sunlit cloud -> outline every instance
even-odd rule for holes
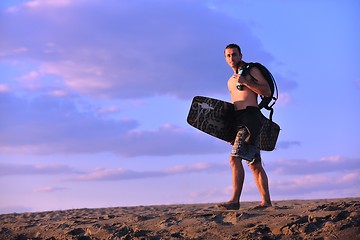
[[[340,180],[337,180],[338,183],[343,184],[349,184],[355,183],[359,188],[360,190],[360,176],[359,172],[351,172],[346,174],[345,174],[338,179]]]
[[[12,206],[14,205],[7,207],[0,207],[0,214],[14,213],[29,212],[33,211],[34,210],[30,207],[22,206]]]
[[[6,84],[0,84],[0,93],[2,93],[9,92],[10,91],[10,87]]]
[[[360,190],[359,186],[360,182],[359,174],[355,172],[348,173],[344,173],[338,172],[335,181],[334,179],[334,175],[324,174],[320,174],[306,175],[294,177],[287,177],[286,179],[278,180],[271,180],[270,185],[271,189],[274,195],[282,196],[286,191],[286,195],[291,198],[291,196],[304,196],[304,198],[308,198],[317,192],[324,192],[343,191],[350,190],[354,197],[357,193],[351,188],[357,188]]]
[[[336,156],[332,156],[324,157],[320,158],[321,161],[328,162],[339,163],[344,161],[346,160],[342,157],[338,155]]]
[[[340,157],[324,157],[318,160],[298,159],[275,160],[272,165],[268,169],[278,174],[295,175],[323,174],[329,173],[340,172],[347,172],[352,171],[356,169],[360,170],[360,166],[358,163],[360,160],[359,158],[347,158],[338,156]],[[334,159],[342,159],[341,160],[334,161]]]
[[[360,80],[356,80],[354,81],[357,86],[360,87]]]
[[[54,75],[65,87],[82,95],[97,98],[118,98],[135,99],[160,95],[171,95],[183,98],[190,98],[200,91],[210,93],[219,93],[219,90],[225,88],[220,79],[226,79],[225,65],[221,55],[223,50],[217,46],[227,44],[228,39],[235,39],[239,37],[227,23],[228,16],[223,13],[207,8],[196,2],[173,1],[169,3],[161,1],[161,5],[167,9],[167,13],[153,14],[157,10],[152,3],[135,1],[126,3],[114,1],[109,4],[102,1],[80,1],[76,2],[61,0],[54,1],[42,0],[35,0],[24,3],[16,12],[4,14],[5,31],[3,35],[5,56],[16,57],[25,61],[31,60],[34,69],[22,78],[34,78],[39,76]],[[260,43],[246,24],[239,22],[237,28],[241,35],[244,45],[251,49],[249,56],[262,56],[265,65],[275,59],[262,48]],[[218,31],[226,33],[222,38],[220,33],[219,38],[209,42],[212,33],[203,28],[204,24],[211,25],[213,21]],[[26,39],[7,29],[15,29],[20,27],[32,29],[31,39]],[[279,77],[279,84],[283,82],[283,87],[286,91],[289,81],[285,77]],[[39,25],[36,29],[32,25],[35,21]],[[147,39],[140,43],[135,39]],[[87,11],[96,7],[96,12]],[[167,18],[175,14],[177,18]],[[126,24],[131,19],[131,27]],[[16,20],[7,22],[7,18]],[[94,18],[103,20],[94,22]],[[18,52],[11,49],[23,49]],[[141,65],[141,71],[136,67]],[[73,9],[77,9],[75,15]],[[208,56],[205,60],[202,56]],[[198,15],[202,16],[200,21]],[[44,35],[48,36],[45,40]]]
[[[279,141],[276,145],[276,149],[287,149],[292,147],[301,146],[301,142],[299,141]]]
[[[98,113],[103,114],[110,114],[115,113],[119,111],[119,107],[114,105],[109,105],[111,106],[101,107],[98,109]]]
[[[201,189],[197,191],[191,191],[187,193],[188,198],[193,201],[198,202],[204,202],[208,203],[210,198],[212,202],[218,202],[222,201],[232,195],[232,188],[230,185],[229,187],[225,189],[221,189],[212,187],[209,187],[205,189]]]
[[[39,79],[41,76],[41,74],[39,72],[35,71],[30,71],[30,72],[18,78],[20,79],[18,80],[21,86],[27,89],[31,90],[35,90],[39,89],[43,86]]]
[[[76,98],[58,98],[62,93],[58,92],[56,97],[46,95],[41,97],[30,100],[23,99],[10,94],[0,95],[0,113],[2,117],[3,129],[0,133],[0,152],[5,153],[31,154],[70,153],[75,154],[101,152],[109,152],[129,157],[156,155],[161,156],[192,154],[208,154],[224,152],[228,150],[222,142],[191,130],[170,124],[165,124],[154,130],[137,130],[138,124],[134,119],[120,119],[112,120],[98,117],[99,109],[94,107],[86,111],[79,111]],[[116,111],[118,107],[111,107],[100,111],[103,112]],[[23,126],[18,129],[18,125]]]
[[[56,89],[58,90],[53,90],[49,92],[49,95],[55,97],[64,97],[69,95],[70,94],[66,91],[61,89]]]
[[[101,169],[97,169],[90,173],[78,176],[79,177],[74,178],[74,180],[83,181],[91,181],[108,180],[131,179],[139,177],[137,176],[130,174],[134,172],[120,168],[112,169],[99,168]]]
[[[73,174],[77,173],[78,174],[82,172],[77,170],[73,168],[65,165],[55,164],[40,164],[32,165],[16,164],[0,163],[0,177],[4,176],[23,175],[44,175],[65,174]]]
[[[291,103],[292,101],[292,96],[287,92],[282,92],[278,94],[280,95],[279,96],[275,106],[285,106]]]
[[[37,188],[33,189],[33,192],[36,193],[50,193],[64,190],[67,189],[62,187],[46,186],[48,187]]]
[[[70,5],[71,1],[72,0],[31,0],[23,4],[25,6],[30,8],[34,8],[51,7],[62,7]]]
[[[281,190],[287,189],[288,191],[297,192],[305,190],[316,189],[320,187],[320,185],[322,185],[326,183],[330,180],[329,177],[328,177],[321,175],[304,175],[302,176],[298,176],[289,180],[282,182],[284,183],[279,183],[279,181],[274,182],[274,183],[271,188],[278,188],[283,189]]]
[[[1,49],[0,50],[0,56],[5,58],[6,57],[18,56],[24,54],[28,52],[28,48],[24,47],[13,47],[15,48]]]
[[[95,169],[94,171],[69,178],[60,180],[61,181],[119,181],[135,179],[154,178],[160,178],[174,175],[195,173],[210,172],[212,173],[221,172],[228,169],[228,167],[226,164],[204,163],[201,162],[190,165],[176,165],[176,166],[161,170],[149,171],[137,171],[129,170],[121,168],[113,168],[115,169],[103,168]]]

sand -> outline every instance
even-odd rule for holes
[[[61,239],[80,239],[84,240],[91,239],[319,239],[360,239],[360,198],[349,198],[345,199],[309,200],[275,201],[273,206],[265,209],[254,209],[257,203],[253,202],[241,203],[240,210],[233,211],[217,210],[214,204],[172,205],[126,207],[91,209],[78,209],[59,211],[12,214],[0,215],[0,239],[46,239],[50,240]]]

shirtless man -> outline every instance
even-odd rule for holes
[[[241,75],[240,72],[246,64],[242,59],[242,55],[240,47],[235,44],[229,44],[224,50],[225,59],[229,66],[233,69],[234,73],[228,81],[228,87],[235,110],[237,134],[236,138],[232,144],[232,150],[230,158],[230,162],[232,173],[233,194],[230,201],[218,205],[219,209],[236,210],[240,208],[240,197],[242,190],[245,175],[242,160],[246,160],[253,173],[255,181],[262,198],[262,203],[257,207],[267,207],[271,206],[271,202],[268,185],[268,178],[262,166],[261,161],[260,150],[258,146],[259,140],[259,135],[262,127],[261,118],[261,114],[257,101],[258,95],[271,96],[271,91],[269,85],[259,69],[254,67],[250,69],[250,74]]]

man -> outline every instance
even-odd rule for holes
[[[262,198],[262,202],[258,207],[263,208],[271,206],[271,202],[268,185],[268,179],[265,171],[262,166],[259,145],[259,137],[262,126],[261,115],[257,100],[259,94],[267,97],[271,95],[271,90],[266,80],[258,68],[252,67],[247,74],[240,74],[246,64],[242,59],[242,55],[240,47],[235,44],[229,44],[224,50],[225,59],[229,66],[233,69],[234,73],[228,81],[228,87],[235,110],[235,117],[237,134],[233,144],[230,158],[230,162],[232,173],[233,195],[229,201],[218,205],[219,209],[236,210],[240,208],[240,197],[242,190],[245,175],[242,160],[246,160],[253,173],[256,184]]]

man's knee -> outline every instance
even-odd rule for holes
[[[261,162],[255,162],[249,165],[250,169],[254,172],[255,171],[262,171],[263,169]]]
[[[242,159],[238,157],[232,156],[230,156],[230,163],[231,167],[235,167],[241,165],[242,165]]]

